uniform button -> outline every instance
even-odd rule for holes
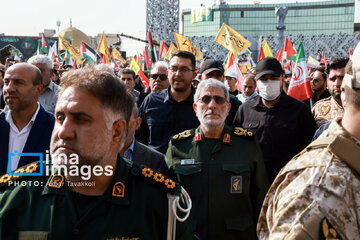
[[[73,229],[73,233],[72,231],[73,235],[78,235],[80,233],[79,229]]]

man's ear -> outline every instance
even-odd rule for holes
[[[126,131],[127,125],[125,120],[119,120],[115,122],[114,121],[112,128],[112,142],[115,143],[121,143],[121,142]]]
[[[193,103],[193,108],[196,114],[197,110],[197,104],[195,103]]]
[[[142,120],[140,117],[137,117],[136,120],[136,129],[134,130],[138,130],[141,124]]]

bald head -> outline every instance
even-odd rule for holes
[[[9,67],[6,71],[6,73],[13,72],[19,72],[17,71],[23,72],[21,71],[27,72],[34,86],[42,84],[42,78],[41,71],[34,65],[27,63],[18,63]]]

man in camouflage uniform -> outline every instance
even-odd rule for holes
[[[353,64],[352,71],[354,75],[346,74],[341,89],[345,92],[346,104],[344,115],[332,121],[328,129],[321,134],[319,138],[291,160],[278,175],[270,188],[263,204],[257,228],[259,239],[360,239],[360,174],[360,164],[359,160],[360,152],[360,46],[359,43],[352,58]]]
[[[336,58],[328,64],[326,69],[327,79],[327,86],[330,92],[331,96],[327,98],[321,100],[316,103],[313,108],[312,111],[316,122],[319,127],[325,123],[334,119],[337,117],[342,116],[344,111],[340,97],[341,90],[340,89],[345,73],[345,66],[349,59],[347,58]]]
[[[201,125],[195,129],[185,131],[172,137],[166,155],[166,161],[170,169],[171,175],[176,174],[179,181],[189,193],[194,205],[190,214],[191,224],[195,233],[199,238],[208,240],[217,239],[244,239],[248,240],[256,239],[256,224],[259,212],[268,187],[268,183],[260,148],[252,132],[236,127],[229,127],[224,123],[230,109],[229,94],[226,85],[216,79],[210,78],[205,81],[201,81],[194,96],[194,109]]]

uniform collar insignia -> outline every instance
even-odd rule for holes
[[[198,132],[195,136],[195,142],[199,142],[202,141],[202,136],[200,132]]]
[[[223,143],[230,143],[230,134],[229,133],[225,133],[223,136]]]
[[[125,185],[120,181],[119,181],[114,184],[112,192],[112,196],[116,197],[123,198],[125,194]]]

